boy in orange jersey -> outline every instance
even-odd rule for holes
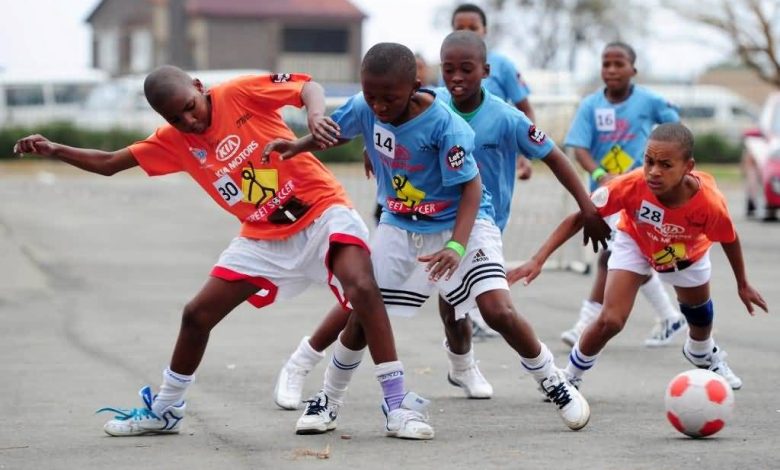
[[[108,176],[139,165],[151,176],[186,171],[220,206],[242,220],[241,232],[221,255],[205,285],[185,307],[176,346],[157,395],[147,386],[140,391],[145,406],[131,410],[104,409],[118,414],[104,426],[104,431],[113,436],[178,433],[185,410],[184,396],[205,351],[211,329],[245,299],[259,308],[299,293],[312,282],[327,283],[342,306],[357,309],[372,357],[382,373],[376,372],[384,390],[387,375],[393,378],[393,394],[405,390],[401,364],[397,359],[391,326],[374,277],[367,246],[368,230],[334,176],[310,152],[288,161],[261,158],[264,146],[274,138],[294,139],[294,135],[282,120],[279,110],[283,105],[307,106],[309,128],[320,149],[335,144],[340,128],[326,115],[322,87],[303,74],[281,74],[240,77],[206,91],[200,81],[171,66],[164,66],[150,73],[143,86],[149,104],[168,122],[147,139],[113,152],[75,148],[54,143],[37,134],[18,140],[13,151],[53,157],[84,170]]]
[[[696,367],[708,369],[724,377],[735,390],[743,384],[725,362],[725,352],[718,347],[711,335],[713,320],[713,306],[710,295],[711,268],[709,250],[714,241],[721,243],[736,278],[739,297],[752,316],[754,304],[767,312],[767,303],[748,281],[739,240],[729,214],[725,200],[709,174],[693,170],[693,136],[684,125],[669,123],[660,125],[651,133],[645,154],[643,167],[609,181],[592,194],[592,200],[603,216],[622,213],[608,266],[604,305],[596,321],[587,327],[571,351],[566,375],[573,384],[580,384],[585,371],[593,366],[599,353],[611,338],[620,332],[628,318],[639,288],[654,270],[662,280],[674,286],[681,309],[689,324],[689,335],[683,348],[683,355]],[[546,258],[561,244],[579,230],[580,224],[577,214],[566,218],[529,262],[509,272],[507,277],[512,283],[524,278],[527,284],[537,277]]]

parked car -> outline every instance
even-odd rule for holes
[[[758,126],[745,132],[744,137],[742,164],[747,203],[747,215],[763,220],[777,220],[777,211],[780,207],[780,92],[775,92],[768,97],[761,113]]]

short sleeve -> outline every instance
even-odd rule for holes
[[[523,81],[519,72],[513,63],[508,59],[504,61],[501,79],[503,83],[502,84],[506,91],[507,97],[514,105],[526,99],[530,92],[524,81]]]
[[[717,189],[713,189],[715,192],[714,197],[711,197],[712,215],[708,220],[706,234],[708,239],[714,242],[732,243],[736,238],[736,230],[730,216],[725,198],[722,195]]]
[[[550,154],[555,144],[549,136],[542,130],[537,127],[522,113],[518,111],[511,122],[514,127],[514,133],[518,150],[526,157],[532,159],[538,159],[543,158]]]
[[[362,133],[360,110],[368,107],[364,100],[362,93],[351,97],[341,106],[332,113],[331,117],[335,123],[339,125],[341,138],[348,139],[353,139]]]
[[[582,103],[579,107],[565,140],[565,146],[570,147],[577,147],[590,150],[592,145],[594,132],[594,125],[592,113],[592,109],[588,101]]]
[[[454,186],[471,180],[478,175],[477,165],[472,153],[474,149],[474,132],[463,119],[457,116],[451,115],[450,125],[446,127],[439,140],[439,160],[443,186]]]
[[[653,96],[653,107],[655,111],[655,122],[659,124],[664,123],[675,123],[680,121],[678,110],[672,103],[659,96]]]
[[[619,212],[625,208],[632,192],[633,185],[630,177],[631,173],[620,176],[611,180],[606,184],[596,189],[591,195],[591,200],[601,216],[606,217]]]
[[[250,100],[260,106],[273,110],[289,105],[297,107],[302,107],[301,91],[306,82],[312,81],[308,74],[288,74],[255,75],[239,77],[231,83],[233,87],[243,94]]]
[[[159,128],[145,140],[137,142],[129,146],[129,150],[142,169],[150,176],[157,176],[179,172],[185,170],[182,163],[182,153],[187,151],[194,152],[199,149],[188,149],[185,142],[179,137],[178,132],[168,125]]]

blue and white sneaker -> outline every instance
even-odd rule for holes
[[[382,406],[382,410],[386,417],[386,425],[385,432],[387,437],[395,437],[403,439],[420,440],[428,440],[434,438],[434,430],[428,423],[427,409],[431,401],[421,397],[413,392],[407,392],[399,408],[389,411],[387,404],[383,401]]]
[[[658,347],[665,346],[671,343],[673,339],[681,333],[687,331],[687,322],[685,317],[681,314],[678,318],[664,320],[657,323],[652,331],[650,336],[644,342],[645,347]]]
[[[97,411],[97,413],[108,411],[118,414],[104,425],[104,431],[111,436],[137,436],[149,434],[172,434],[179,433],[182,420],[185,414],[186,406],[184,402],[166,407],[159,417],[153,412],[151,406],[154,399],[150,387],[145,385],[139,392],[145,406],[141,408],[134,408],[129,410],[106,407]]]
[[[305,401],[306,405],[305,409],[302,415],[298,420],[296,424],[296,434],[322,434],[336,429],[338,415],[339,405],[332,402],[322,389],[311,398]]]

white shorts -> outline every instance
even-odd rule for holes
[[[500,289],[509,289],[504,268],[501,234],[493,222],[480,219],[475,222],[467,246],[467,251],[455,273],[447,280],[431,281],[425,264],[416,259],[420,256],[434,253],[442,249],[453,233],[449,230],[431,234],[416,234],[389,224],[379,224],[371,243],[372,261],[376,278],[389,314],[404,316],[413,316],[428,297],[437,292],[454,307],[457,320],[463,318],[469,310],[476,307],[476,297],[485,292]]]
[[[282,240],[259,240],[242,237],[235,238],[223,252],[211,273],[212,276],[229,281],[245,280],[258,286],[260,290],[247,300],[259,309],[277,300],[294,297],[312,283],[323,283],[329,285],[338,301],[344,308],[351,309],[339,282],[330,270],[329,251],[332,243],[355,245],[368,249],[368,229],[357,211],[343,206],[332,206],[302,231]]]
[[[621,216],[622,211],[608,216],[603,218],[603,219],[611,229],[610,238],[607,242],[607,246],[606,250],[611,250],[614,239],[615,240],[618,231],[617,226]]]
[[[636,242],[625,232],[618,230],[611,247],[611,255],[608,262],[608,270],[624,270],[643,275],[649,275],[657,273],[662,281],[671,285],[684,288],[700,286],[710,281],[711,276],[711,265],[709,251],[697,261],[681,270],[676,270],[668,272],[658,272],[654,270],[646,258],[641,252]]]

